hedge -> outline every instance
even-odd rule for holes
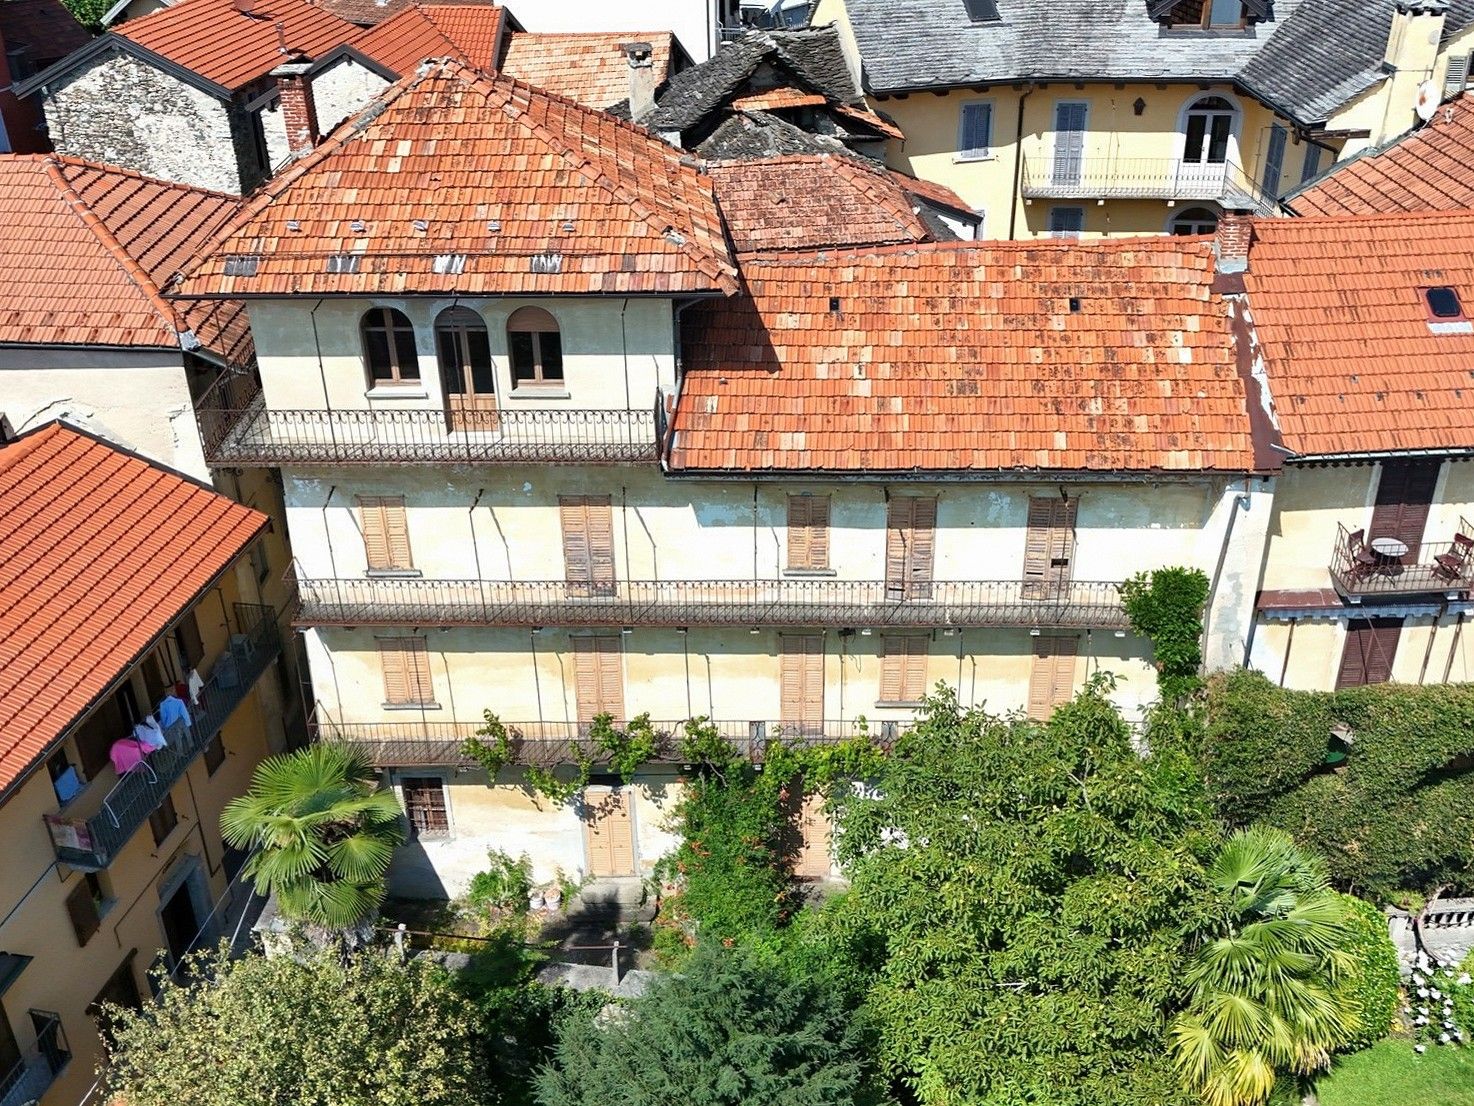
[[[1362,1026],[1346,1051],[1368,1047],[1388,1035],[1396,1022],[1400,996],[1400,978],[1398,952],[1390,937],[1386,918],[1376,907],[1361,899],[1351,896],[1342,896],[1358,936],[1356,943],[1345,950],[1354,956],[1355,969],[1342,984],[1356,996]]]

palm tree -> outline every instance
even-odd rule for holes
[[[392,791],[378,791],[375,770],[360,752],[332,744],[315,744],[304,749],[268,758],[257,767],[249,791],[226,805],[221,817],[222,835],[231,846],[256,849],[243,870],[260,894],[275,894],[283,917],[333,929],[350,929],[368,917],[384,898],[386,873],[396,846],[404,841],[401,807]]]
[[[1188,1086],[1199,1092],[1207,1106],[1257,1106],[1267,1100],[1279,1073],[1307,1074],[1327,1066],[1332,1052],[1349,1041],[1360,1020],[1353,1001],[1334,985],[1355,968],[1353,923],[1341,899],[1330,889],[1323,866],[1282,831],[1262,826],[1239,831],[1225,844],[1207,874],[1225,902],[1225,931],[1199,948],[1186,976],[1190,997],[1187,1009],[1172,1023],[1171,1042],[1175,1063]]]

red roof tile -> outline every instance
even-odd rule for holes
[[[894,170],[888,170],[898,186],[909,195],[915,196],[938,206],[948,207],[961,212],[970,212],[975,210],[953,190],[935,182],[922,180]]]
[[[536,33],[518,32],[510,35],[500,68],[504,74],[594,108],[604,109],[627,99],[630,93],[629,67],[621,44],[646,41],[652,45],[653,76],[657,87],[669,77],[675,36],[669,31],[656,32]]]
[[[680,151],[628,123],[506,78],[484,76],[456,62],[440,62],[394,86],[377,102],[260,190],[181,285],[182,295],[401,294],[457,291],[463,294],[670,294],[735,288],[735,276],[709,179]],[[226,274],[231,255],[260,255],[254,276]],[[358,272],[328,272],[329,256],[356,254]]]
[[[1215,261],[1207,240],[1161,237],[1080,242],[936,243],[845,252],[743,258],[746,295],[695,306],[683,316],[683,353],[687,369],[673,423],[672,465],[675,469],[792,472],[1044,470],[1250,470],[1254,462],[1243,386],[1236,370],[1226,305],[1212,290]]]
[[[179,332],[190,331],[206,349],[233,363],[244,363],[253,355],[244,307],[237,300],[195,304],[182,311],[162,298],[159,289],[239,207],[238,198],[144,177],[131,171],[53,155],[0,157],[0,343],[129,346],[179,349]]]
[[[384,65],[400,76],[411,74],[425,59],[453,57],[477,69],[488,71],[495,69],[504,11],[501,7],[485,3],[458,4],[411,4],[352,41],[354,48]]]
[[[183,0],[179,3],[117,26],[113,32],[232,92],[266,76],[285,60],[284,50],[313,57],[358,35],[358,27],[305,0],[255,0],[254,4],[231,0]]]
[[[1465,316],[1474,320],[1474,211],[1460,211],[1353,217],[1256,220],[1245,285],[1285,447],[1309,455],[1474,447],[1474,324],[1432,325],[1422,289],[1432,286],[1454,287],[1462,302]]]
[[[362,26],[373,26],[387,19],[407,6],[412,0],[312,0],[316,5],[344,20]]]
[[[267,517],[175,473],[64,426],[52,424],[0,448],[0,571],[0,790],[12,785],[245,549],[267,524]]]
[[[738,97],[732,100],[730,107],[737,111],[771,111],[823,105],[828,102],[827,97],[819,93],[805,91],[790,87],[778,87]]]
[[[927,241],[930,233],[891,174],[883,169],[867,169],[848,158],[829,155],[801,155],[714,164],[709,169],[731,240],[738,253]]]
[[[835,103],[835,111],[843,117],[864,124],[884,136],[898,140],[904,140],[905,134],[898,126],[871,109],[859,106]]]
[[[1427,125],[1375,151],[1370,151],[1337,166],[1327,174],[1285,201],[1299,215],[1343,215],[1474,208],[1474,94],[1465,92],[1441,107]]]

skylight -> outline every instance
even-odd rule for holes
[[[1001,19],[996,0],[963,0],[965,9],[970,20],[975,23],[997,21]]]
[[[1434,319],[1445,320],[1463,318],[1463,312],[1458,293],[1451,287],[1441,286],[1427,288],[1424,293],[1430,314]]]

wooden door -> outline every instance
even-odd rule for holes
[[[1367,542],[1384,537],[1395,538],[1408,546],[1409,552],[1403,563],[1417,563],[1440,468],[1440,461],[1414,461],[1391,461],[1383,463],[1372,518],[1366,537]]]
[[[1073,696],[1078,648],[1078,638],[1042,636],[1032,639],[1034,643],[1027,712],[1029,717],[1041,720],[1048,719],[1056,707],[1066,702]]]
[[[1349,623],[1336,684],[1337,689],[1386,682],[1390,680],[1403,622],[1401,618],[1382,618],[1378,619],[1353,619]]]
[[[615,592],[615,572],[612,533],[612,510],[610,496],[569,496],[559,498],[565,562],[565,571],[569,594],[577,597],[612,596]]]
[[[576,707],[578,720],[585,723],[593,721],[598,715],[606,713],[617,722],[625,718],[623,691],[622,651],[622,635],[575,636],[572,640],[574,650]]]
[[[824,639],[822,635],[781,635],[780,640],[780,689],[781,723],[786,728],[809,734],[821,730],[824,713]]]
[[[886,591],[888,599],[924,599],[932,597],[934,548],[937,501],[935,497],[902,496],[889,500],[887,514]]]
[[[796,778],[789,786],[785,809],[788,820],[790,852],[793,862],[793,873],[798,879],[819,880],[830,878],[832,866],[832,831],[822,792],[804,789],[801,778]]]
[[[1067,592],[1067,586],[1072,579],[1072,568],[1077,500],[1046,496],[1030,498],[1028,507],[1023,587],[1023,598],[1034,600],[1060,600]]]
[[[635,852],[629,792],[622,788],[585,790],[584,825],[589,874],[594,877],[635,876]]]

